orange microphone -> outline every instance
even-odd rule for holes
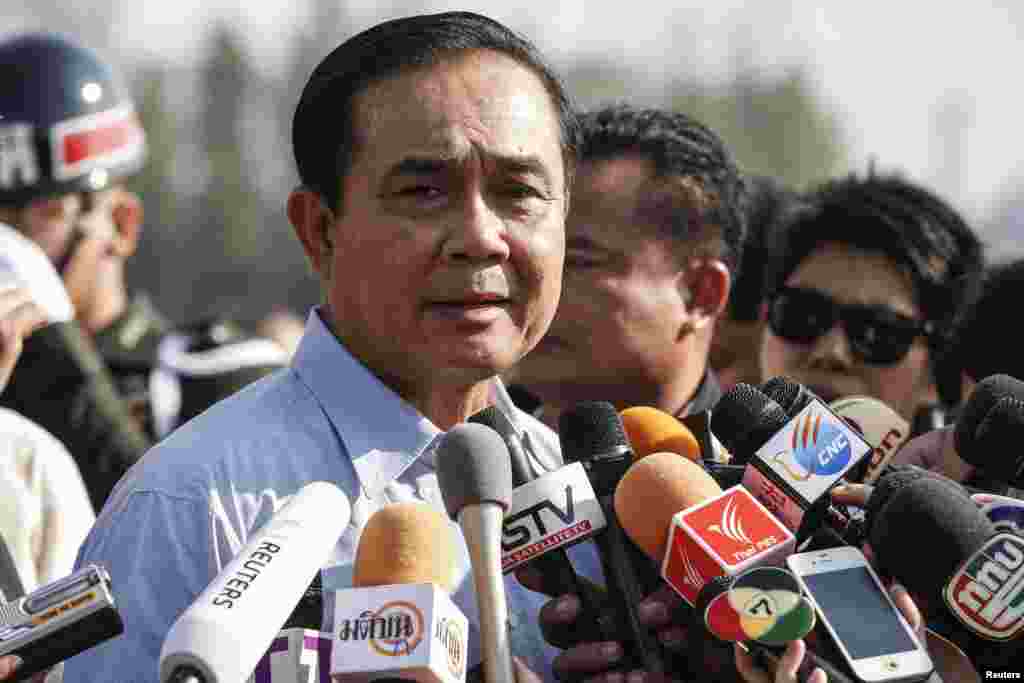
[[[701,458],[701,449],[697,438],[692,431],[673,416],[656,408],[644,406],[626,408],[619,414],[633,450],[635,459],[639,460],[653,453],[666,452],[677,454],[697,463]]]

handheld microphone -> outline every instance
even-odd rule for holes
[[[1024,487],[1024,455],[1020,454],[1017,446],[1024,431],[1024,382],[1007,375],[994,375],[980,381],[965,404],[954,431],[954,441],[957,453],[961,459],[982,471],[984,475],[1001,482],[1006,482],[1015,487]]]
[[[697,615],[705,629],[722,640],[748,640],[755,633],[774,644],[787,634],[796,640],[807,633],[800,630],[800,623],[808,618],[805,610],[786,610],[794,616],[768,625],[757,612],[757,601],[749,594],[736,596],[740,608],[731,608],[732,631],[737,637],[729,637],[730,626],[722,622],[723,616],[701,601],[701,592],[710,584],[727,590],[735,577],[754,567],[779,563],[793,548],[795,540],[792,533],[740,486],[723,492],[711,476],[696,464],[671,453],[654,453],[634,463],[623,477],[615,493],[615,502],[623,527],[638,546],[653,560],[660,563],[663,577],[688,604],[699,607]],[[844,676],[833,677],[834,667],[808,651],[807,664],[801,668],[801,681],[819,665],[830,676],[829,680],[845,681]],[[753,619],[741,625],[743,606]],[[767,590],[769,585],[755,582],[751,585]],[[759,650],[768,646],[747,644],[750,649]],[[702,596],[710,602],[712,596],[706,593]],[[764,657],[775,656],[766,651]],[[749,633],[742,629],[749,625]]]
[[[483,425],[464,423],[455,426],[444,435],[438,447],[438,478],[447,511],[460,525],[470,553],[480,617],[481,644],[484,660],[484,670],[489,683],[516,683],[508,632],[508,611],[501,565],[501,544],[504,512],[508,509],[512,486],[512,476],[508,449],[500,436],[493,430]]]
[[[386,505],[372,515],[361,532],[354,562],[353,588],[337,591],[334,623],[336,630],[331,656],[331,678],[337,683],[374,680],[415,681],[422,683],[459,683],[466,678],[468,621],[448,596],[461,579],[456,564],[456,539],[454,530],[446,516],[425,502],[405,502]]]
[[[944,604],[946,613],[953,616],[961,627],[958,639],[976,647],[980,640],[1003,641],[1019,638],[1024,628],[1024,540],[1014,534],[998,532],[965,492],[932,476],[924,476],[904,485],[879,504],[869,531],[870,541],[880,568],[897,578],[910,591],[925,598],[924,604],[933,610]],[[920,550],[928,547],[927,561],[921,562]]]
[[[568,466],[538,475],[538,469],[532,466],[519,433],[506,415],[494,405],[471,416],[468,421],[489,427],[502,437],[509,451],[513,488],[509,509],[505,516],[502,545],[502,568],[506,573],[529,562],[542,578],[542,590],[550,596],[577,593],[585,610],[594,614],[601,600],[600,592],[594,585],[579,579],[564,548],[583,540],[605,527],[605,521],[592,488],[581,467]],[[546,510],[548,520],[547,524],[540,514]]]
[[[626,669],[641,668],[650,673],[660,674],[666,671],[664,653],[656,637],[640,624],[637,606],[659,581],[648,560],[627,536],[620,523],[614,506],[614,493],[619,481],[634,459],[621,419],[612,404],[604,402],[586,402],[575,406],[560,416],[559,433],[564,461],[568,463],[581,463],[597,496],[607,523],[606,529],[595,536],[614,613],[625,619],[625,632],[629,634],[624,665]]]
[[[23,660],[15,680],[21,680],[51,667],[98,644],[123,633],[124,625],[116,606],[108,573],[102,566],[90,564],[66,577],[43,586],[27,595],[0,605],[0,656],[17,655]]]
[[[851,473],[851,480],[871,484],[877,480],[886,467],[893,459],[903,444],[911,437],[911,425],[891,408],[883,402],[867,396],[855,396],[837,400],[829,405],[830,409],[854,428],[873,448],[870,458],[864,460],[856,473]]]
[[[164,642],[160,659],[160,683],[233,683],[246,679],[322,565],[349,522],[351,509],[348,499],[335,485],[325,482],[313,482],[303,487],[260,529],[172,626]]]
[[[735,457],[748,457],[743,449],[756,448],[747,466],[742,484],[793,531],[804,537],[818,527],[821,518],[827,517],[833,510],[826,492],[872,451],[870,445],[847,424],[816,399],[810,401],[791,419],[787,420],[783,409],[755,388],[748,385],[738,385],[719,402],[727,408],[721,414],[726,426],[719,438],[738,440],[742,445],[732,451]]]
[[[696,462],[701,460],[702,450],[697,438],[690,429],[672,415],[653,407],[638,406],[625,409],[619,414],[635,458],[639,459],[656,452],[672,452]]]

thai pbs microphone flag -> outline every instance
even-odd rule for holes
[[[758,450],[751,459],[744,475],[743,485],[794,532],[799,529],[805,513],[817,501],[850,470],[874,450],[856,431],[818,400],[811,402]]]
[[[662,568],[662,576],[685,601],[695,607],[698,594],[709,580],[722,575],[734,576],[756,565],[780,565],[795,546],[795,536],[742,486],[735,486],[715,497],[679,512],[673,518]]]

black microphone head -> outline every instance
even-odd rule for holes
[[[993,525],[964,492],[932,476],[925,476],[910,482],[892,493],[885,505],[875,512],[874,521],[868,534],[879,568],[895,577],[912,592],[925,596],[941,605],[941,593],[946,583],[965,561],[995,533]]]
[[[566,463],[579,462],[586,462],[605,455],[622,455],[631,453],[630,443],[620,416],[612,404],[600,401],[578,403],[559,417],[559,437],[563,458]]]
[[[763,384],[761,390],[767,397],[775,401],[790,418],[794,417],[810,403],[814,400],[820,400],[814,393],[801,384],[785,376],[776,376]]]
[[[507,511],[511,495],[512,480],[508,449],[499,434],[489,427],[480,424],[462,423],[456,425],[443,435],[437,449],[437,476],[447,511],[455,520],[464,507],[489,502],[497,503]]]
[[[968,399],[964,404],[954,432],[956,450],[960,457],[969,462],[965,456],[972,449],[978,428],[986,416],[1001,399],[1008,397],[1024,399],[1024,382],[1007,375],[992,375],[979,382]]]
[[[869,532],[878,513],[896,491],[900,490],[910,483],[928,475],[928,471],[914,465],[890,464],[876,482],[873,487],[865,509],[865,522],[866,528]]]
[[[283,625],[281,630],[292,628],[299,628],[315,630],[323,630],[323,595],[321,577],[319,570],[315,575],[310,585],[301,597],[292,613]]]
[[[711,420],[711,430],[733,456],[732,464],[746,464],[755,451],[786,424],[788,417],[781,407],[757,388],[741,382],[724,394],[714,408]]]
[[[958,454],[962,459],[978,468],[987,478],[1001,482],[1007,482],[1016,487],[1021,487],[1024,482],[1024,458],[1020,452],[1019,445],[1024,434],[1024,401],[1014,396],[1004,396],[995,403],[978,425],[972,439],[964,439],[963,449],[958,448]]]
[[[484,425],[491,428],[501,436],[509,450],[513,486],[518,487],[530,481],[534,478],[520,443],[520,437],[509,417],[496,406],[492,405],[472,415],[467,421],[471,423]]]

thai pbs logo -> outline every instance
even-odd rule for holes
[[[837,422],[826,417],[826,413],[814,409],[801,414],[794,422],[788,450],[777,452],[773,460],[779,466],[795,481],[805,481],[814,476],[827,476],[839,474],[849,464],[852,457],[852,448],[847,433],[842,430]],[[792,460],[788,457],[792,453]]]

